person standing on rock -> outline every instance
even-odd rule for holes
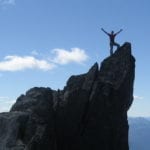
[[[115,38],[117,34],[118,35],[122,30],[121,28],[118,32],[114,33],[114,31],[111,31],[111,33],[106,32],[102,27],[101,29],[102,31],[109,36],[110,42],[110,55],[114,54],[113,53],[113,46],[117,46],[117,50],[120,46],[119,44],[115,42]]]

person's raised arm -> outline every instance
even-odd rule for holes
[[[105,34],[109,35],[108,31],[107,33],[102,27],[101,29]]]
[[[117,33],[116,31],[116,35],[123,31],[123,29],[120,29]]]

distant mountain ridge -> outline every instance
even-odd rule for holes
[[[129,122],[129,142],[130,150],[150,150],[150,117],[145,117],[147,118],[141,117],[132,118],[130,116],[128,120]]]

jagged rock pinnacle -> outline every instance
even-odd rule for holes
[[[120,150],[129,150],[128,143],[128,129],[127,112],[133,101],[133,90],[135,66],[135,60],[131,53],[131,43],[126,43],[118,49],[114,54],[104,60],[101,64],[100,68],[96,62],[87,73],[75,76],[71,76],[63,90],[55,91],[49,88],[33,88],[27,91],[25,95],[21,95],[8,113],[0,113],[0,150],[53,150]]]

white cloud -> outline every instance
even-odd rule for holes
[[[0,71],[18,71],[28,69],[38,69],[43,70],[47,71],[45,70],[50,70],[54,68],[55,66],[55,65],[50,63],[45,60],[41,60],[34,58],[36,57],[28,56],[24,56],[24,57],[13,55],[15,56],[6,56],[3,61],[0,61]]]
[[[64,65],[72,62],[81,64],[87,60],[89,58],[83,49],[77,48],[71,48],[71,50],[70,51],[63,49],[56,49],[52,50],[53,56],[43,55],[42,53],[42,55],[37,51],[36,50],[32,51],[31,52],[29,56],[10,55],[6,56],[1,60],[0,61],[0,70],[1,72],[5,71],[9,71],[11,72],[24,70],[29,69],[36,69],[43,70],[45,71],[54,69],[57,65],[62,64]],[[0,74],[1,77],[3,75],[1,74]],[[47,59],[44,58],[48,57],[47,58]]]
[[[12,106],[15,102],[15,100],[13,100],[8,97],[4,96],[0,96],[0,112],[8,112]]]
[[[14,5],[16,0],[0,0],[0,4],[3,5]]]
[[[63,49],[54,49],[52,52],[56,55],[54,59],[52,60],[54,63],[61,64],[67,64],[73,62],[78,63],[82,63],[88,59],[88,57],[84,50],[79,48],[71,48],[71,51],[70,51]]]
[[[134,99],[136,100],[140,100],[144,99],[144,98],[140,96],[134,95]]]
[[[36,56],[40,55],[39,54],[37,50],[33,50],[31,53],[32,55]]]

